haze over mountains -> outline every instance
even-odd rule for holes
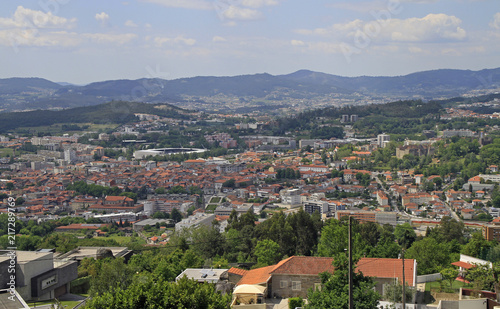
[[[214,104],[234,101],[251,103],[256,101],[261,105],[273,105],[286,106],[297,100],[306,101],[313,109],[317,102],[340,100],[355,101],[376,99],[388,101],[396,99],[421,98],[425,100],[459,96],[475,90],[495,89],[500,88],[500,68],[475,71],[445,69],[419,72],[403,76],[387,77],[372,77],[368,76],[346,77],[304,70],[284,75],[257,74],[226,77],[214,77],[210,76],[186,78],[171,80],[158,79],[116,80],[97,82],[82,86],[53,82],[40,78],[14,78],[0,79],[0,110],[4,112],[37,109],[55,109],[93,105],[115,100],[137,101],[155,103],[171,103],[181,107],[190,106],[200,108],[206,103]]]

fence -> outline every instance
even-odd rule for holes
[[[417,276],[417,281],[416,279],[417,284],[420,283],[432,282],[435,281],[440,280],[442,279],[442,275],[440,273],[436,273],[434,274],[433,274]]]

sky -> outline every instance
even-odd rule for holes
[[[0,2],[0,78],[17,77],[41,77],[53,81],[80,84],[113,79],[159,78],[170,79],[198,76],[229,76],[260,73],[285,74],[304,69],[345,76],[393,76],[444,68],[477,70],[500,67],[500,0],[494,0],[294,0],[63,0],[19,0]]]

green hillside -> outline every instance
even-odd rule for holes
[[[188,111],[166,104],[150,104],[133,102],[113,101],[108,103],[92,106],[81,107],[57,111],[40,110],[34,111],[24,112],[6,113],[0,114],[0,132],[5,132],[14,130],[21,127],[29,127],[48,126],[60,123],[72,123],[76,124],[81,123],[110,124],[122,124],[137,120],[134,113],[143,113],[179,119],[189,119]]]

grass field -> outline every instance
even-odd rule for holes
[[[127,246],[131,241],[132,239],[131,237],[114,235],[111,235],[107,237],[95,237],[93,238],[102,239],[112,239],[119,243],[119,244],[123,246]],[[135,237],[135,243],[142,244],[146,244],[146,241],[143,239],[139,237]]]
[[[218,205],[214,204],[209,204],[207,207],[206,209],[205,207],[205,211],[210,212],[214,212]]]
[[[6,157],[7,155],[12,156],[13,154],[13,149],[9,148],[0,148],[0,157]]]
[[[104,124],[82,123],[59,123],[52,125],[48,126],[26,127],[21,127],[16,129],[15,131],[26,132],[24,131],[35,132],[41,132],[55,134],[68,133],[68,134],[85,131],[105,131],[109,129],[114,129],[119,125],[114,123]],[[90,126],[83,130],[71,130],[67,131],[62,129],[62,125],[76,125],[81,127]]]
[[[221,198],[219,197],[213,197],[210,199],[210,203],[219,203],[221,200]]]
[[[426,291],[436,290],[440,289],[440,283],[437,281],[433,281],[435,282],[430,282],[426,283],[425,288]],[[453,290],[457,290],[462,287],[466,287],[468,286],[467,284],[460,281],[455,280],[453,283],[452,288]],[[448,289],[449,289],[449,282],[447,281],[443,281],[443,287],[444,291]]]

